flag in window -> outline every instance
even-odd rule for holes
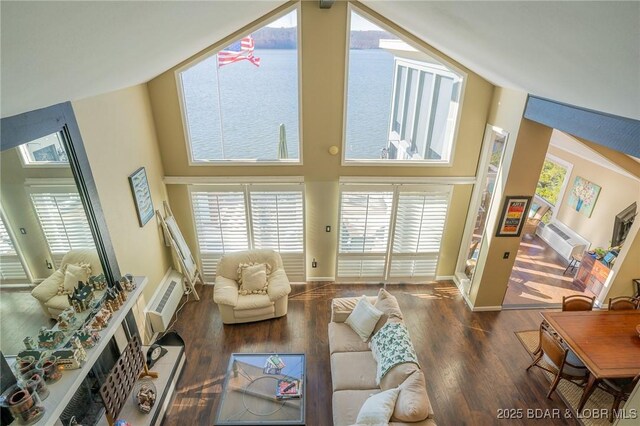
[[[238,42],[234,43],[218,53],[217,55],[218,61],[218,67],[221,67],[225,65],[244,60],[248,60],[253,64],[258,67],[260,66],[260,58],[255,57],[254,54],[255,42],[251,35],[243,38]]]

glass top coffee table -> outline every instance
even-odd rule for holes
[[[225,381],[217,414],[215,425],[305,425],[305,354],[273,353],[233,353],[230,358],[226,373]],[[276,397],[277,389],[279,385],[286,391],[286,387],[282,384],[296,381],[300,383],[301,396],[297,398],[287,399],[280,399]]]

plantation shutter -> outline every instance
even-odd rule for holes
[[[282,257],[284,268],[290,281],[305,281],[304,228],[304,215],[303,192],[301,186],[292,190],[286,190],[281,187],[270,191],[262,189],[258,186],[252,186],[250,190],[251,220],[253,243],[253,248],[260,249],[273,249],[279,252]]]
[[[204,279],[209,282],[214,280],[218,260],[226,253],[245,250],[249,249],[249,243],[245,202],[245,197],[242,187],[235,187],[232,191],[226,192],[192,191],[191,195],[198,243]]]
[[[95,248],[93,237],[79,194],[75,192],[56,192],[43,188],[32,188],[31,198],[55,264],[58,268],[63,257],[69,250]]]
[[[26,280],[27,276],[23,266],[18,256],[13,243],[2,219],[0,217],[0,279],[4,280]]]
[[[385,274],[388,241],[393,199],[393,193],[387,185],[385,190],[362,189],[345,187],[341,192],[340,225],[339,252],[338,256],[337,279],[383,279]]]
[[[399,188],[391,258],[390,264],[389,277],[394,279],[403,278],[407,279],[414,278],[435,278],[449,201],[449,187],[432,187],[419,190],[409,186]]]

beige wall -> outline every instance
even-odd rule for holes
[[[303,176],[306,184],[306,216],[307,272],[310,277],[334,277],[337,245],[337,232],[325,233],[325,225],[330,225],[337,231],[338,213],[338,181],[341,176],[399,176],[403,177],[460,176],[474,176],[493,89],[491,84],[454,61],[447,59],[468,74],[452,167],[396,167],[392,166],[350,167],[341,165],[341,155],[331,156],[327,149],[333,145],[342,146],[347,22],[347,2],[336,2],[330,10],[320,10],[315,2],[302,2],[301,23],[302,121],[303,165],[287,166],[189,166],[176,84],[175,69],[196,58],[199,54],[150,81],[148,85],[164,169],[167,176]],[[470,186],[456,186],[444,237],[442,256],[437,275],[446,276],[453,275],[471,192]],[[192,215],[186,190],[178,185],[169,185],[169,197],[175,214],[192,250],[196,252]],[[403,33],[429,51],[436,52],[433,48],[408,34],[390,22],[369,11],[392,28]],[[206,50],[210,51],[227,44],[241,34],[241,30]],[[312,269],[310,264],[313,257],[318,261],[318,268]]]
[[[164,173],[157,145],[157,140],[146,85],[139,85],[130,88],[74,102],[73,107],[83,139],[121,273],[148,276],[149,282],[143,293],[145,300],[149,300],[171,263],[170,252],[164,245],[162,231],[155,217],[143,227],[139,226],[136,209],[127,177],[141,166],[145,167],[155,209],[161,209],[163,200],[167,199],[166,190],[162,180]]]
[[[47,269],[46,262],[54,265],[47,243],[36,213],[25,185],[27,179],[65,179],[71,183],[70,192],[76,191],[70,167],[24,167],[21,162],[17,148],[1,152],[0,157],[0,194],[1,204],[7,221],[6,226],[12,230],[16,240],[17,249],[21,252],[28,267],[35,281],[41,280],[52,274],[55,268]],[[18,229],[23,228],[28,232],[22,235]]]
[[[574,165],[569,179],[566,190],[557,215],[558,220],[591,242],[591,248],[598,247],[606,248],[610,246],[610,240],[612,235],[614,216],[634,202],[640,202],[640,182],[615,172],[596,163],[586,160],[566,151],[550,146],[549,153]],[[601,190],[590,218],[570,207],[568,201],[574,181],[577,175],[600,186]]]

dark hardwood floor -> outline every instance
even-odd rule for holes
[[[541,424],[539,420],[496,420],[498,409],[566,409],[564,404],[556,394],[551,400],[544,397],[550,384],[539,371],[524,371],[530,360],[513,331],[537,328],[541,320],[537,310],[527,310],[475,313],[468,310],[455,286],[449,281],[424,285],[388,285],[387,289],[398,298],[427,380],[428,389],[438,425]],[[212,300],[213,286],[200,287],[201,302],[188,302],[180,313],[175,327],[186,340],[187,363],[176,390],[176,399],[164,423],[168,425],[190,424],[197,425],[213,425],[229,357],[232,352],[304,352],[307,356],[307,426],[331,425],[331,381],[327,329],[330,313],[330,300],[337,296],[376,295],[379,285],[339,285],[324,283],[296,285],[290,297],[288,316],[279,319],[239,325],[222,325],[217,306]],[[577,424],[574,420],[544,420],[543,424]]]
[[[562,303],[562,297],[577,294],[585,294],[589,296],[594,295],[582,286],[573,283],[573,279],[576,269],[563,273],[569,263],[555,251],[544,241],[536,235],[531,236],[525,235],[520,244],[514,267],[512,271],[503,303],[503,307],[522,307],[526,306],[551,307]]]

